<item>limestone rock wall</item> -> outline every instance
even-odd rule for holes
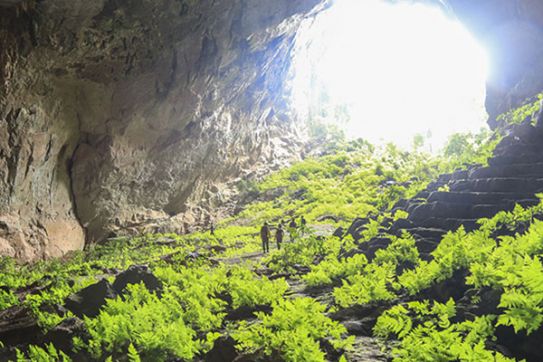
[[[543,1],[539,0],[437,0],[447,4],[457,17],[476,35],[489,51],[491,63],[491,72],[487,87],[487,98],[486,107],[490,117],[490,124],[493,125],[496,116],[520,104],[525,99],[543,91]]]
[[[301,21],[321,5],[319,0],[43,0],[16,7],[0,8],[0,211],[0,254],[28,260],[60,255],[111,235],[147,230],[182,231],[188,226],[212,217],[209,213],[230,196],[231,181],[276,167],[298,153],[300,146],[298,130],[284,115],[286,111],[283,89],[295,33]],[[13,1],[2,0],[0,6],[12,5]]]

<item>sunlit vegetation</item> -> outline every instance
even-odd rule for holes
[[[267,178],[261,183],[252,187],[252,191],[261,196],[259,200],[247,206],[245,210],[236,217],[236,221],[251,224],[259,224],[265,220],[272,221],[286,220],[290,217],[304,215],[310,222],[314,223],[328,216],[346,223],[357,217],[385,212],[399,199],[413,197],[440,174],[451,172],[456,169],[475,164],[485,164],[495,146],[500,139],[499,135],[485,130],[475,134],[470,133],[453,135],[441,155],[433,155],[417,150],[405,151],[391,144],[381,147],[376,147],[362,140],[347,142],[341,142],[322,156],[313,156],[289,168],[280,171]],[[425,142],[423,137],[419,142]]]
[[[537,121],[536,117],[541,110],[541,106],[543,98],[543,93],[542,93],[524,101],[524,105],[520,107],[516,108],[497,117],[497,121],[503,125],[520,124],[528,120],[530,123],[535,125],[536,121]]]
[[[389,145],[379,148],[362,141],[348,142],[340,141],[321,155],[314,155],[257,183],[246,182],[240,186],[253,200],[238,214],[220,223],[214,233],[203,231],[187,235],[162,234],[112,240],[60,260],[45,261],[32,265],[19,265],[7,257],[0,261],[0,310],[17,307],[29,308],[45,332],[74,314],[59,308],[70,295],[104,278],[113,283],[115,275],[133,265],[146,265],[161,283],[161,291],[151,291],[143,284],[130,284],[121,295],[107,301],[96,316],[82,318],[88,334],[72,339],[73,351],[60,351],[52,345],[23,346],[11,354],[14,360],[67,361],[74,355],[99,360],[161,361],[178,360],[190,361],[201,358],[222,338],[230,337],[239,352],[255,358],[274,358],[287,361],[308,361],[345,360],[354,338],[331,314],[347,308],[385,303],[389,308],[378,319],[374,331],[395,361],[510,360],[488,346],[498,326],[509,326],[519,333],[531,334],[540,329],[543,322],[543,268],[540,258],[543,248],[543,204],[526,209],[519,206],[512,212],[501,212],[492,218],[479,220],[479,228],[469,233],[462,228],[445,235],[428,258],[421,258],[415,239],[407,233],[397,236],[387,235],[382,223],[407,218],[407,212],[391,210],[399,199],[413,197],[439,175],[473,164],[484,164],[500,137],[488,131],[475,135],[453,136],[442,155],[425,154],[416,147],[408,152]],[[462,311],[455,300],[437,301],[427,297],[430,288],[453,277],[457,271],[465,271],[459,284],[474,291],[471,302],[476,309],[482,290],[490,288],[500,295],[496,312],[474,316]],[[304,215],[309,226],[287,234],[281,249],[253,260],[242,257],[260,250],[259,227],[265,220],[276,226],[282,219],[286,222]],[[357,243],[350,235],[342,238],[331,235],[334,229],[348,226],[356,216],[368,218]],[[377,237],[387,237],[390,242],[368,258],[357,249]],[[317,300],[291,292],[292,283],[301,283],[309,290],[322,290],[328,297]],[[508,230],[510,236],[495,237],[498,230]],[[325,344],[335,351],[333,358]]]
[[[486,342],[494,335],[494,328],[495,316],[483,316],[456,323],[452,322],[457,312],[453,299],[444,304],[426,301],[420,302],[416,301],[395,306],[387,311],[379,318],[373,333],[382,338],[389,338],[394,335],[400,340],[400,344],[391,351],[395,361],[514,361],[495,351],[486,349]]]
[[[282,358],[286,361],[325,361],[325,355],[320,348],[319,341],[328,338],[331,343],[337,350],[350,349],[353,338],[343,339],[342,337],[346,332],[345,327],[338,323],[333,321],[324,315],[326,307],[309,298],[300,298],[296,299],[280,301],[273,306],[272,314],[256,313],[260,321],[255,324],[241,323],[240,328],[232,334],[243,350],[252,352],[260,350],[267,356],[271,356],[279,350]]]

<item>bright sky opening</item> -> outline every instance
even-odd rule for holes
[[[394,5],[381,0],[336,0],[332,7],[321,14],[301,32],[298,42],[300,46],[293,62],[293,99],[298,115],[304,119],[315,119],[340,125],[351,139],[361,137],[376,143],[391,141],[401,146],[410,147],[415,134],[429,135],[428,148],[435,151],[443,145],[450,135],[457,132],[476,131],[486,126],[487,115],[484,108],[485,84],[488,71],[488,60],[485,51],[462,25],[435,6],[405,3]]]

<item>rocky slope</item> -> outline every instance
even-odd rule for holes
[[[407,200],[399,200],[394,209],[409,212],[409,218],[395,221],[386,220],[381,226],[384,233],[366,242],[362,242],[350,255],[363,254],[371,260],[393,243],[390,235],[401,236],[405,231],[413,236],[421,259],[427,261],[437,260],[434,253],[444,239],[445,234],[462,226],[468,232],[479,229],[481,225],[476,222],[481,218],[491,218],[501,211],[513,211],[516,204],[526,208],[540,204],[540,200],[537,195],[543,191],[543,130],[526,123],[508,128],[508,133],[496,147],[493,157],[488,160],[489,165],[485,167],[475,166],[469,169],[442,175],[414,198]],[[453,298],[458,304],[464,304],[470,312],[470,318],[478,314],[491,313],[498,314],[503,306],[500,302],[500,294],[490,288],[481,292],[483,301],[478,304],[470,299],[470,294],[477,290],[466,282],[467,270],[456,270],[451,277],[438,283],[416,295],[416,299],[428,298],[443,301]],[[533,333],[520,333],[509,326],[504,325],[496,328],[496,348],[507,356],[529,361],[541,361],[543,356],[540,346],[543,339],[543,331],[540,327]],[[379,303],[366,308],[355,307],[337,313],[338,318],[343,320],[351,333],[369,336],[382,307]],[[523,222],[513,228],[502,226],[494,232],[493,237],[497,240],[501,237],[525,234],[530,226],[530,222]],[[367,227],[368,219],[356,219],[346,231],[359,241]],[[538,214],[531,218],[541,220],[542,215]]]
[[[506,135],[497,146],[486,167],[473,166],[469,169],[441,175],[435,182],[430,183],[426,189],[410,200],[401,200],[395,205],[393,211],[402,210],[410,214],[408,218],[391,223],[387,220],[383,225],[385,229],[399,236],[406,230],[416,238],[419,251],[426,258],[436,247],[447,232],[454,231],[463,226],[468,232],[479,228],[478,219],[492,217],[501,211],[511,211],[518,205],[525,207],[535,206],[541,202],[537,195],[543,191],[543,129],[526,123],[509,127]],[[362,251],[373,255],[375,251],[387,246],[391,240],[380,238],[361,244]],[[367,219],[358,219],[353,222],[347,232],[357,239],[366,227]]]

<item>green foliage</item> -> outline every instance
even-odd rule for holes
[[[10,291],[0,290],[0,310],[3,310],[18,304],[18,299],[16,295],[14,295],[12,291]]]
[[[17,358],[17,362],[30,362],[28,361],[37,362],[68,362],[73,361],[65,353],[56,349],[51,343],[46,346],[42,347],[32,345],[28,346],[28,351],[25,353],[17,349],[16,352]]]
[[[335,301],[338,305],[345,308],[354,305],[362,305],[379,301],[388,301],[396,298],[395,290],[397,267],[401,264],[408,262],[414,266],[420,264],[418,251],[415,246],[415,240],[410,236],[406,234],[400,238],[391,237],[391,243],[387,248],[378,250],[372,263],[360,268],[356,274],[352,274],[343,280],[343,284],[340,288],[335,288],[333,293]]]
[[[409,234],[405,233],[401,238],[391,237],[391,244],[386,248],[377,251],[373,262],[377,264],[391,263],[395,265],[405,262],[409,262],[416,266],[419,262],[419,252],[415,245],[416,243],[415,239]]]
[[[502,138],[499,133],[490,131],[482,128],[479,133],[459,133],[451,135],[444,149],[443,153],[447,160],[446,168],[460,168],[464,166],[473,164],[486,165],[488,159],[492,156],[494,149]]]
[[[351,253],[358,247],[351,237],[318,236],[310,228],[322,223],[321,229],[348,225],[353,217],[370,217],[359,244],[384,234],[380,226],[385,218],[396,220],[408,218],[405,212],[390,213],[391,208],[399,199],[413,197],[438,175],[474,163],[484,163],[500,136],[484,133],[452,137],[443,155],[429,155],[421,151],[421,139],[416,140],[414,149],[408,152],[391,145],[375,147],[362,140],[347,143],[338,138],[321,156],[313,156],[267,177],[261,182],[244,181],[239,184],[240,192],[257,200],[246,206],[241,213],[221,222],[213,235],[206,231],[184,236],[172,234],[149,234],[133,238],[119,238],[72,255],[61,261],[45,261],[30,265],[18,265],[10,258],[0,258],[0,285],[5,286],[0,292],[0,310],[21,303],[30,308],[45,330],[69,316],[46,312],[70,295],[106,276],[111,268],[123,270],[133,264],[148,264],[164,286],[161,296],[151,293],[141,285],[131,285],[124,297],[109,301],[97,317],[84,319],[91,338],[74,338],[75,351],[87,351],[98,360],[195,360],[209,350],[220,334],[231,333],[241,350],[288,361],[321,361],[326,358],[319,344],[326,339],[338,350],[347,349],[351,342],[342,326],[326,317],[325,311],[385,301],[392,304],[407,297],[414,300],[419,292],[451,277],[456,270],[468,270],[466,283],[475,289],[492,288],[501,293],[500,315],[453,321],[454,303],[414,302],[396,305],[380,318],[375,333],[383,338],[398,338],[400,342],[393,352],[396,360],[506,360],[500,355],[485,349],[485,342],[492,338],[494,327],[499,324],[530,333],[540,328],[543,308],[541,257],[543,226],[535,217],[543,213],[543,206],[502,213],[491,219],[480,220],[480,230],[467,234],[463,229],[447,234],[428,260],[421,261],[413,238],[408,234],[392,238],[389,247],[377,251],[371,263],[364,255]],[[237,265],[226,265],[240,260],[239,255],[260,250],[259,228],[264,221],[275,223],[303,215],[310,227],[262,260],[274,273],[310,271],[301,278],[309,286],[334,286],[332,304],[327,307],[308,298],[286,297],[290,285],[283,279],[272,280],[257,275],[258,261],[245,261]],[[32,346],[17,353],[21,360],[63,360],[64,356],[50,346]],[[256,322],[224,322],[226,314],[238,308],[257,308],[263,306],[273,306],[272,314],[258,313]],[[527,230],[524,234],[494,240],[493,235],[498,229],[518,230]],[[205,257],[194,261],[189,254],[196,251]],[[20,292],[30,286],[33,293]]]
[[[311,224],[321,216],[332,216],[345,220],[389,209],[399,198],[412,196],[422,189],[434,177],[440,172],[441,163],[438,159],[426,154],[415,152],[404,152],[391,145],[377,149],[362,142],[353,142],[339,148],[336,152],[316,158],[309,158],[288,168],[269,176],[259,185],[260,193],[279,195],[271,201],[258,202],[250,205],[236,218],[254,224],[259,224],[266,220],[278,221],[286,215],[304,215]]]
[[[69,316],[68,314],[62,316],[55,313],[46,312],[47,306],[62,305],[68,296],[96,282],[95,278],[86,278],[80,279],[71,283],[67,277],[60,277],[52,281],[50,288],[44,291],[26,296],[23,304],[31,309],[38,320],[38,324],[45,330],[52,328],[65,318]]]
[[[389,262],[381,265],[373,264],[369,264],[359,273],[351,276],[343,281],[343,285],[339,288],[335,288],[333,293],[335,301],[341,307],[346,308],[355,305],[362,305],[378,301],[386,301],[394,299],[396,296],[391,289],[391,284],[394,278],[396,269],[396,265]]]
[[[325,306],[316,302],[310,298],[299,298],[292,300],[282,300],[274,304],[272,314],[257,313],[259,321],[253,324],[242,322],[239,327],[232,335],[238,343],[238,349],[249,352],[258,352],[266,356],[271,356],[276,352],[286,361],[293,361],[298,362],[305,361],[312,362],[325,361],[325,355],[320,348],[319,341],[326,339],[337,349],[345,349],[351,346],[353,338],[342,339],[347,330],[337,322],[333,321],[324,315]]]
[[[96,318],[90,319],[86,317],[85,322],[91,337],[88,346],[89,350],[95,358],[99,358],[105,352],[114,352],[119,353],[127,351],[130,345],[136,346],[140,352],[145,358],[159,361],[163,361],[170,357],[175,357],[190,361],[203,347],[204,341],[198,339],[196,331],[188,326],[183,317],[185,308],[177,297],[181,290],[175,287],[170,287],[164,294],[161,299],[148,291],[142,283],[141,285],[129,285],[127,298],[123,299],[108,300],[107,304]]]
[[[492,316],[477,317],[473,320],[453,324],[452,319],[457,315],[454,301],[450,300],[445,304],[424,302],[411,302],[404,305],[400,304],[393,307],[380,316],[374,328],[374,334],[382,338],[388,338],[395,335],[400,341],[399,345],[392,349],[393,361],[513,361],[496,352],[487,350],[485,343],[494,333],[493,321],[496,317]]]
[[[227,280],[227,286],[226,290],[230,295],[232,299],[232,307],[237,308],[244,306],[253,307],[261,305],[270,305],[280,300],[287,290],[289,286],[284,279],[279,279],[272,281],[265,277],[260,278],[262,279],[255,278],[254,273],[247,269],[242,267],[238,267],[231,270],[231,273]]]
[[[188,235],[185,239],[187,243],[194,245],[206,245],[206,247],[220,246],[226,248],[226,251],[221,256],[228,257],[257,251],[261,249],[261,244],[258,238],[259,232],[259,227],[255,226],[241,226],[236,224],[225,226],[229,220],[225,220],[223,226],[215,230],[215,235],[212,235],[208,232],[198,232]]]
[[[139,354],[133,344],[130,344],[128,348],[128,353],[127,355],[129,362],[141,362],[141,358],[140,358]]]
[[[368,263],[367,258],[362,254],[357,254],[351,257],[343,259],[339,259],[334,255],[330,255],[319,264],[312,266],[311,271],[306,275],[303,278],[309,286],[321,286],[333,284],[335,281],[343,279],[356,274]]]
[[[463,229],[445,236],[437,248],[432,254],[434,260],[420,262],[417,268],[406,271],[398,277],[398,286],[413,296],[436,283],[451,277],[453,272],[462,268],[469,270],[469,275],[466,279],[466,283],[479,289],[490,287],[502,293],[499,308],[504,312],[496,316],[483,316],[453,324],[449,320],[454,316],[451,301],[445,306],[435,303],[431,308],[429,302],[416,302],[396,305],[379,318],[374,330],[375,334],[383,338],[394,336],[402,342],[393,350],[394,360],[401,361],[421,360],[419,361],[494,360],[507,361],[506,357],[485,348],[486,341],[493,338],[495,325],[512,326],[516,332],[524,330],[529,334],[539,329],[543,322],[543,268],[540,258],[543,248],[543,222],[535,219],[535,215],[540,214],[541,205],[526,209],[518,206],[513,212],[501,212],[491,219],[480,220],[481,229],[467,234]],[[527,224],[531,227],[523,234],[501,237],[498,242],[491,237],[494,232],[504,227],[512,230]],[[446,313],[435,313],[436,306]]]
[[[543,268],[539,257],[531,258],[525,256],[524,263],[514,270],[512,275],[503,283],[505,289],[500,302],[499,307],[505,309],[504,313],[498,317],[498,324],[513,326],[516,332],[524,329],[529,334],[537,330],[541,327],[543,320]]]
[[[485,218],[478,220],[481,230],[491,232],[497,230],[501,227],[504,227],[513,232],[519,225],[528,225],[534,221],[535,216],[543,214],[543,202],[533,207],[527,208],[523,208],[519,205],[516,205],[514,210],[511,212],[502,211],[498,213],[493,217],[489,219]],[[537,197],[542,200],[543,194],[538,194]]]
[[[354,247],[351,239],[346,239],[343,241],[336,237],[317,237],[313,235],[309,235],[306,237],[297,239],[295,242],[287,243],[283,245],[282,249],[271,254],[263,260],[272,270],[278,273],[285,272],[295,272],[294,266],[301,267],[299,266],[308,267],[314,265],[315,260],[320,257],[324,258],[330,255],[338,255],[341,250],[345,250]]]
[[[445,328],[450,327],[450,319],[456,315],[455,302],[451,299],[445,304],[438,303],[434,302],[430,307],[429,301],[417,302],[411,302],[404,305],[400,304],[393,307],[380,316],[374,328],[374,334],[379,337],[386,338],[394,335],[401,339],[405,338],[413,329],[415,322],[428,321],[430,316],[432,320],[437,320],[440,327]],[[410,314],[412,311],[417,319],[414,321]]]
[[[535,115],[539,113],[541,109],[541,102],[543,99],[543,93],[541,93],[529,99],[525,100],[524,105],[512,110],[505,113],[497,117],[497,122],[503,125],[520,124],[529,119],[533,122],[535,121]]]
[[[543,270],[540,258],[543,251],[543,221],[535,220],[531,225],[528,231],[524,234],[513,237],[502,237],[499,244],[482,258],[470,265],[470,274],[465,281],[478,288],[489,287],[503,291],[499,307],[504,309],[504,313],[498,317],[498,324],[513,326],[516,331],[525,330],[529,334],[540,328],[543,322]],[[523,210],[517,210],[522,215]]]

